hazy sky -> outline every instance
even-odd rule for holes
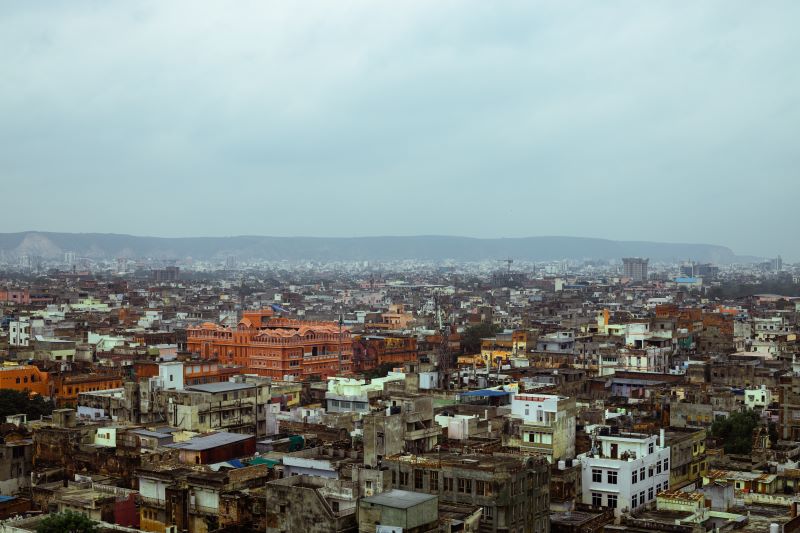
[[[44,230],[174,236],[250,234],[331,236],[445,234],[485,237],[561,235],[724,244],[738,252],[799,258],[797,205],[800,198],[800,3],[796,1],[533,2],[435,1],[77,2],[0,2],[0,231]]]

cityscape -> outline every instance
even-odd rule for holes
[[[800,274],[798,140],[800,132],[800,1],[502,1],[379,0],[43,2],[0,1],[0,466],[0,533],[800,533]]]

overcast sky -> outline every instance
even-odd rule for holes
[[[442,234],[487,237],[558,235],[722,244],[742,253],[799,258],[797,205],[800,198],[800,3],[796,1],[533,2],[431,1],[81,2],[0,2],[0,231],[44,230],[170,236],[259,234],[329,236]]]

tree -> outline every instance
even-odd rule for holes
[[[62,513],[48,515],[45,519],[40,522],[36,529],[36,533],[96,533],[98,530],[96,523],[83,514],[70,511],[66,511]]]
[[[729,417],[715,421],[710,429],[713,436],[723,441],[724,451],[729,454],[741,454],[745,455],[750,454],[752,448],[754,431],[759,424],[759,415],[752,411],[738,412],[732,413]]]
[[[386,377],[390,371],[392,371],[399,364],[390,362],[388,363],[384,363],[380,365],[373,369],[365,371],[364,374],[366,378],[371,379]]]
[[[29,420],[34,420],[38,419],[42,416],[51,414],[54,407],[52,401],[43,399],[41,396],[30,397],[27,392],[10,389],[0,389],[0,421],[4,421],[7,416],[23,413],[27,415]]]
[[[489,322],[484,322],[476,325],[467,327],[465,330],[461,341],[463,354],[472,354],[479,353],[481,348],[481,338],[494,337],[497,333],[502,331],[502,328]]]

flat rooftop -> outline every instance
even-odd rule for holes
[[[217,382],[218,383],[213,383],[193,385],[184,388],[185,390],[192,391],[212,393],[228,392],[255,388],[256,385],[247,383]]]
[[[431,500],[439,498],[434,495],[396,489],[392,489],[364,499],[364,502],[376,505],[380,505],[386,507],[401,509],[407,509]]]

